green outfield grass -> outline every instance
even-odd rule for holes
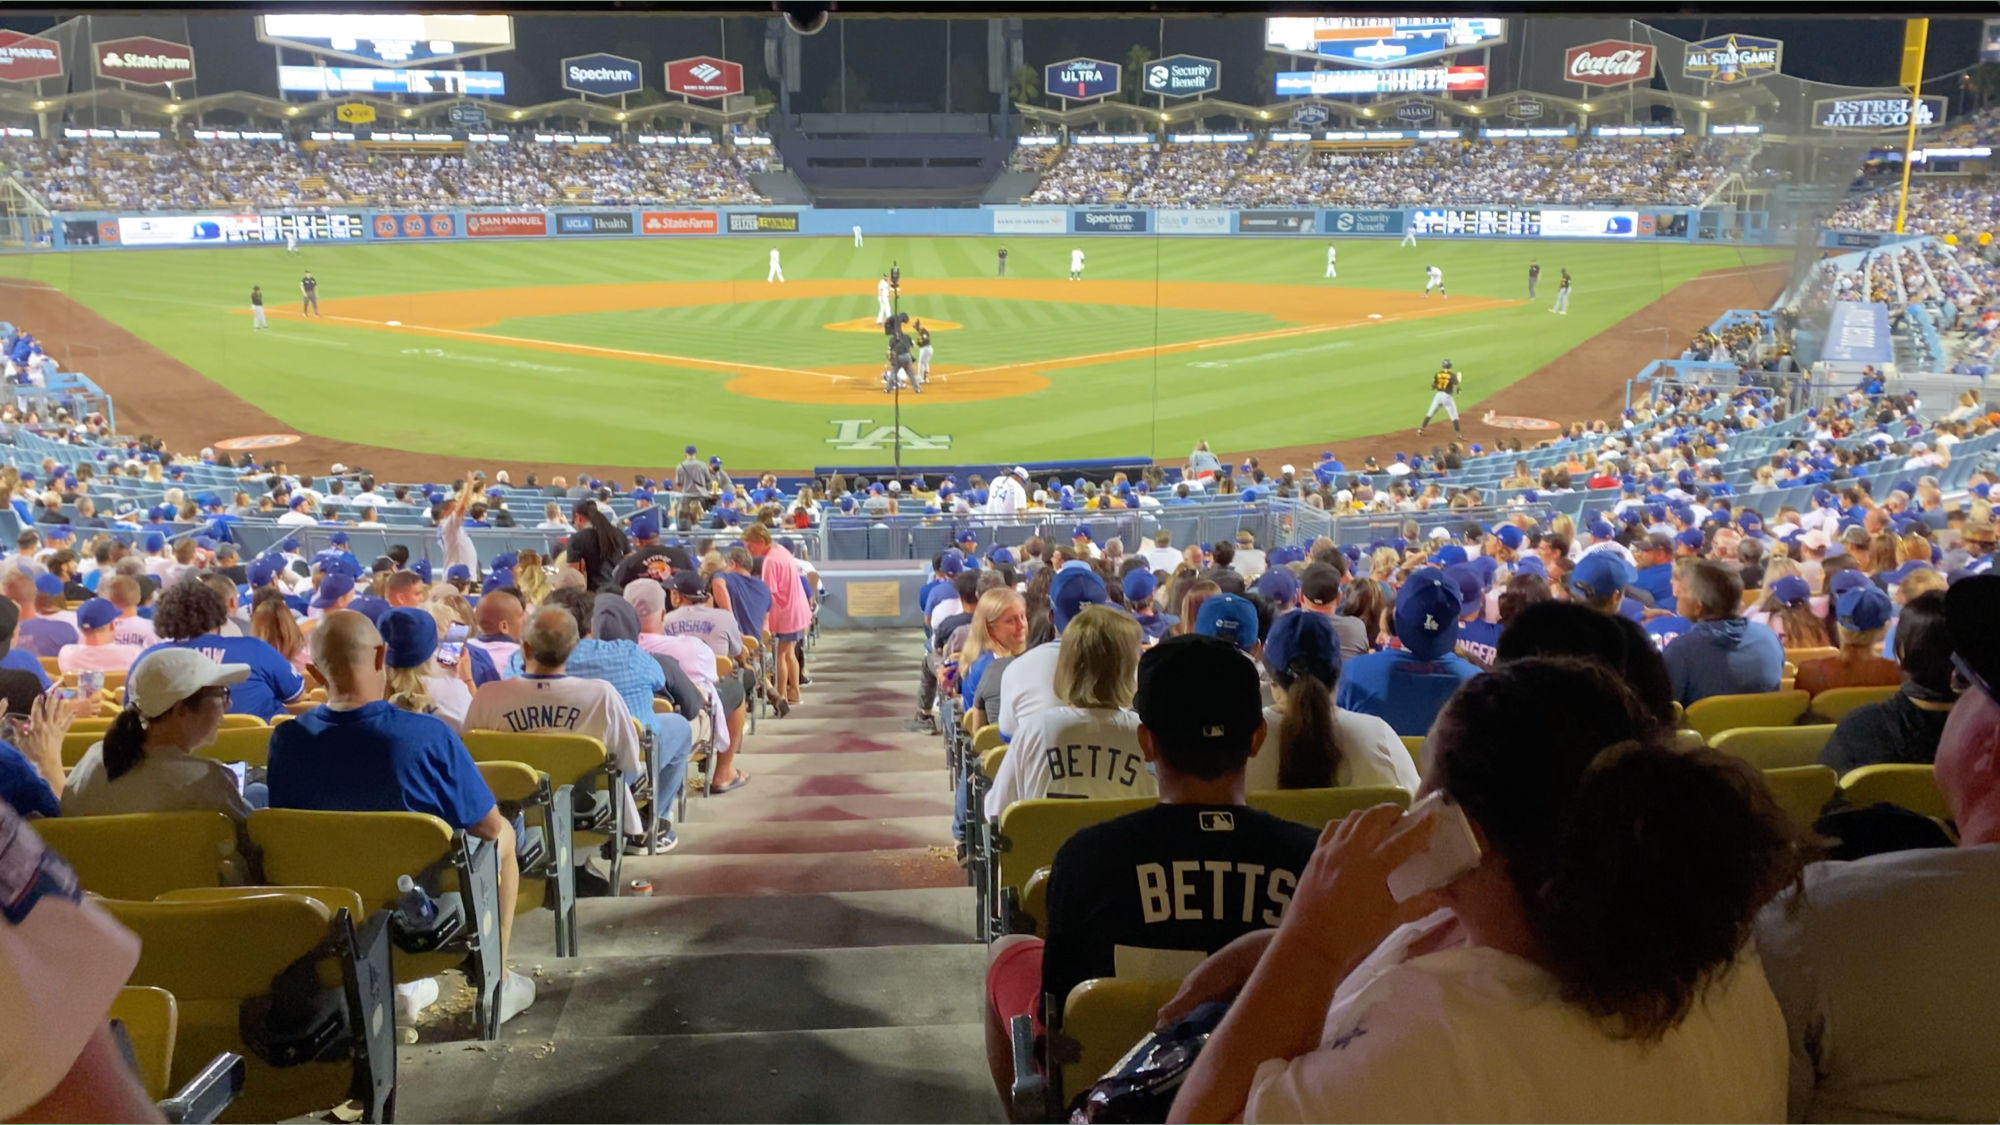
[[[1180,456],[1200,437],[1228,449],[1329,442],[1411,425],[1427,399],[1426,376],[1446,356],[1468,375],[1463,400],[1469,408],[1699,273],[1780,259],[1784,253],[1723,246],[1581,243],[1340,241],[1339,280],[1322,281],[1325,239],[869,238],[863,250],[846,238],[559,241],[311,246],[295,259],[278,248],[71,253],[0,258],[0,275],[45,281],[305,433],[443,455],[647,467],[671,463],[689,440],[742,466],[794,467],[877,458],[833,444],[842,423],[865,419],[864,433],[891,420],[887,396],[866,406],[775,402],[724,391],[733,373],[519,347],[500,336],[792,368],[837,368],[880,363],[880,337],[825,329],[827,323],[873,316],[872,279],[898,261],[907,280],[992,277],[997,246],[1010,247],[1009,278],[1064,278],[1072,245],[1087,249],[1090,279],[1304,286],[1338,309],[1345,289],[1420,291],[1426,264],[1442,266],[1453,296],[1525,299],[1525,266],[1536,256],[1545,270],[1539,302],[1049,370],[1047,389],[1012,398],[958,404],[904,396],[903,425],[934,441],[908,459],[928,463],[1097,456]],[[979,296],[927,298],[916,312],[964,325],[937,335],[939,365],[1012,365],[1285,328],[1284,320],[1257,312],[1160,309]],[[318,275],[322,300],[521,287],[689,280],[733,287],[729,304],[510,318],[469,339],[436,339],[343,324],[273,319],[270,331],[252,334],[245,312],[250,285],[263,284],[273,308],[292,307],[302,266]],[[855,279],[855,297],[787,299],[763,282],[769,246],[781,245],[788,280]],[[1570,317],[1546,315],[1558,267],[1578,277]],[[1631,369],[1603,373],[1621,382],[1658,351],[1659,339],[1634,339]],[[236,432],[221,418],[214,437]]]

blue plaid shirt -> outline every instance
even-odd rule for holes
[[[564,668],[569,676],[598,679],[613,685],[633,715],[650,717],[653,713],[654,694],[666,686],[665,674],[657,659],[629,640],[607,641],[596,638],[582,638]],[[523,675],[523,654],[517,649],[509,658],[509,677]]]

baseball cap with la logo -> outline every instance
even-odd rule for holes
[[[1433,660],[1451,651],[1455,644],[1462,601],[1458,584],[1437,567],[1422,567],[1410,573],[1398,593],[1394,615],[1395,634],[1407,652],[1420,660]]]

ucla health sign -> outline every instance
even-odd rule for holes
[[[608,97],[637,92],[642,89],[641,64],[636,60],[605,53],[566,58],[561,61],[561,84],[564,89],[583,94]]]
[[[1119,65],[1109,61],[1086,58],[1077,58],[1045,67],[1044,85],[1047,94],[1068,99],[1094,99],[1117,94],[1121,88],[1122,77]]]
[[[1073,233],[1147,233],[1150,212],[1126,210],[1081,210],[1072,212]]]
[[[1218,60],[1182,54],[1176,54],[1149,62],[1142,70],[1142,88],[1145,93],[1170,97],[1190,97],[1216,92],[1220,86],[1220,65]]]

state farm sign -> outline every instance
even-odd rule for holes
[[[743,67],[739,64],[708,56],[699,56],[667,62],[665,69],[665,90],[693,98],[714,99],[743,93]]]
[[[1565,76],[1568,81],[1589,86],[1612,87],[1651,80],[1655,64],[1655,50],[1651,45],[1615,40],[1603,40],[1568,49],[1565,55]]]
[[[60,45],[54,40],[10,30],[0,30],[0,81],[21,82],[62,76],[63,66]]]
[[[99,77],[145,86],[156,86],[194,79],[195,74],[192,47],[147,36],[141,36],[93,43],[94,70]]]

